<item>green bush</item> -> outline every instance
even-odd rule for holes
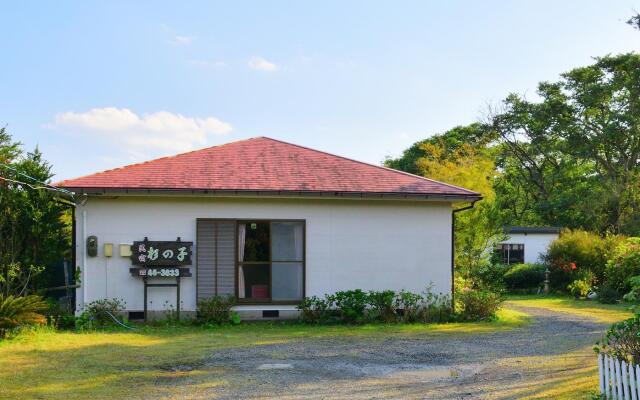
[[[503,301],[503,297],[501,293],[488,290],[479,289],[473,290],[469,288],[458,293],[456,303],[460,310],[460,317],[464,320],[471,321],[492,320],[496,318],[496,314],[500,307]]]
[[[495,291],[500,291],[506,289],[506,284],[504,280],[504,276],[506,273],[512,266],[507,264],[495,263],[487,263],[481,266],[471,274],[470,278],[474,282],[474,286]]]
[[[606,282],[599,286],[596,292],[599,303],[608,304],[613,304],[617,303],[620,297],[620,294],[616,288]]]
[[[631,290],[623,296],[623,300],[627,302],[635,303],[640,302],[640,275],[634,276],[628,279],[628,281],[631,287]]]
[[[45,315],[48,325],[56,329],[66,329],[70,330],[75,328],[75,322],[76,318],[73,312],[68,309],[70,307],[61,305],[59,301],[52,299],[47,299],[47,308],[45,311]]]
[[[366,315],[365,311],[369,303],[369,298],[367,294],[359,288],[354,290],[342,291],[337,292],[332,296],[327,297],[335,304],[339,311],[339,314],[343,322],[350,323],[361,323],[365,321]]]
[[[328,295],[323,299],[315,296],[305,298],[298,306],[299,311],[300,309],[300,318],[304,323],[313,324],[327,323],[330,319],[331,313],[331,309],[333,304]]]
[[[4,338],[7,333],[12,330],[24,326],[46,324],[46,317],[40,313],[46,310],[47,305],[40,296],[33,295],[17,297],[11,295],[6,297],[0,295],[0,339]]]
[[[602,283],[604,279],[604,273],[608,258],[622,238],[618,236],[608,236],[603,238],[597,234],[581,230],[563,230],[559,238],[551,243],[546,256],[546,260],[550,266],[552,286],[563,289],[575,279],[574,271],[579,271],[589,270],[593,272],[597,283]]]
[[[424,292],[418,307],[417,318],[420,323],[436,323],[449,322],[455,319],[454,310],[452,306],[451,297],[445,294],[437,294],[432,292],[432,285],[429,285]]]
[[[586,279],[577,279],[567,286],[567,289],[571,295],[573,295],[576,299],[586,297],[590,292],[592,287],[590,282]]]
[[[395,322],[397,318],[396,310],[394,306],[396,295],[395,291],[391,290],[386,290],[384,291],[369,291],[368,296],[369,305],[371,306],[369,318],[372,319],[387,323]]]
[[[594,350],[598,353],[605,353],[617,359],[626,361],[632,364],[636,364],[640,363],[640,317],[637,313],[634,317],[618,323],[613,324],[608,330],[604,338],[600,343],[596,343]]]
[[[419,318],[420,310],[420,306],[423,299],[421,295],[404,290],[401,290],[398,294],[395,300],[395,304],[396,308],[400,311],[401,317],[402,322],[417,322]]]
[[[640,275],[640,237],[632,237],[625,240],[618,245],[613,252],[607,264],[605,272],[605,279],[608,284],[620,292],[625,293],[631,290],[632,286],[630,280],[633,276]]]
[[[235,296],[229,295],[216,295],[209,298],[198,301],[197,308],[197,322],[204,324],[223,324],[231,321],[231,309],[236,302]]]
[[[504,281],[509,289],[525,289],[538,287],[545,279],[545,275],[546,265],[542,264],[518,264],[511,267],[504,275]]]
[[[75,321],[77,329],[82,330],[104,329],[103,328],[119,325],[117,321],[122,322],[119,318],[120,312],[124,310],[126,306],[126,304],[123,300],[115,298],[109,299],[101,299],[89,303],[79,317]]]

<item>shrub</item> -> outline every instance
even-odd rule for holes
[[[506,284],[504,280],[504,276],[508,270],[512,267],[511,265],[498,263],[492,264],[488,263],[481,266],[476,271],[471,274],[471,278],[477,287],[496,291],[505,290]]]
[[[215,295],[215,296],[205,299],[199,301],[197,305],[197,322],[204,324],[222,324],[231,321],[231,309],[236,302],[235,296],[230,295]]]
[[[567,286],[567,289],[571,295],[572,295],[576,298],[586,297],[593,289],[593,286],[595,282],[595,275],[589,270],[585,270],[574,273],[575,280]]]
[[[368,294],[369,304],[371,307],[371,318],[387,323],[395,322],[397,318],[396,310],[394,306],[396,294],[394,290],[386,290],[384,291],[370,291]]]
[[[608,354],[620,360],[624,360],[633,364],[640,364],[640,317],[636,314],[634,317],[612,325],[608,330],[602,342],[596,344],[595,351]]]
[[[631,287],[631,290],[623,296],[623,301],[635,303],[640,301],[640,276],[634,276],[630,278],[629,277],[628,281]]]
[[[119,313],[125,309],[126,304],[123,300],[115,298],[109,299],[102,299],[94,301],[86,305],[85,309],[82,313],[76,320],[76,328],[83,330],[102,329],[108,327],[117,325],[119,320]]]
[[[551,278],[551,284],[557,288],[563,288],[573,280],[574,280],[573,271],[590,270],[595,274],[596,282],[602,283],[604,279],[604,272],[608,257],[622,238],[615,236],[602,237],[597,234],[581,230],[564,230],[558,239],[551,243],[546,256],[546,261],[550,264]]]
[[[432,291],[432,285],[429,285],[425,290],[418,308],[418,320],[423,323],[434,323],[449,322],[454,319],[454,312],[451,301],[451,297],[449,295],[441,294],[434,294]]]
[[[42,324],[46,323],[46,319],[40,312],[46,310],[47,305],[40,296],[33,295],[18,297],[10,296],[4,297],[0,295],[0,339],[4,338],[8,331],[24,326]]]
[[[599,302],[605,304],[613,304],[617,303],[618,299],[620,298],[620,294],[616,288],[606,282],[598,287],[597,293],[597,297]]]
[[[342,321],[349,323],[362,323],[365,319],[365,313],[369,300],[367,293],[366,293],[360,289],[355,290],[341,291],[336,292],[333,296],[329,296],[328,299],[331,299],[338,309]]]
[[[500,307],[503,301],[502,293],[498,292],[493,292],[488,290],[478,289],[474,290],[466,289],[457,294],[457,303],[460,309],[460,317],[464,320],[470,321],[489,320],[495,319],[496,313]]]
[[[567,289],[571,295],[572,295],[576,298],[581,298],[587,296],[591,290],[591,284],[588,280],[584,279],[577,279],[567,286]]]
[[[504,280],[508,288],[513,289],[525,289],[538,287],[545,279],[545,275],[546,265],[542,264],[517,264],[510,268],[504,275]]]
[[[405,290],[401,290],[398,294],[395,301],[396,308],[400,310],[402,322],[415,322],[419,319],[419,314],[420,304],[423,300],[421,295],[410,292]]]
[[[631,285],[630,280],[633,276],[640,275],[640,236],[627,239],[619,244],[613,252],[605,270],[605,279],[608,284],[623,293],[631,290]]]
[[[58,301],[51,299],[47,299],[47,308],[45,312],[45,315],[48,325],[56,329],[71,329],[75,328],[75,322],[76,318],[74,314],[69,310],[68,311],[68,306],[64,306]]]
[[[326,295],[324,299],[315,296],[305,298],[298,306],[299,311],[300,309],[300,318],[304,323],[315,324],[325,323],[329,321],[331,311],[332,303]]]

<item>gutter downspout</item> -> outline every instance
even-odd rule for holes
[[[81,281],[83,297],[82,302],[82,310],[84,308],[88,294],[87,293],[87,260],[86,241],[86,237],[87,227],[86,220],[87,212],[83,208],[82,215],[82,220],[83,232],[82,230],[83,238],[83,242],[82,246],[83,250],[82,255],[82,283]]]
[[[482,197],[479,198],[472,201],[470,205],[457,209],[452,209],[451,234],[451,298],[452,308],[456,309],[455,308],[455,281],[454,277],[455,255],[455,231],[456,213],[471,209],[473,208],[476,202],[482,200]]]

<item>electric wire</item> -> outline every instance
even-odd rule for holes
[[[0,166],[12,171],[15,173],[25,177],[42,186],[37,187],[39,189],[43,188],[62,193],[73,198],[74,193],[65,189],[59,188],[46,183],[39,180],[25,173],[20,171],[13,167],[7,164],[0,164]],[[35,189],[32,185],[25,182],[11,180],[8,178],[0,177],[5,180],[9,180],[13,182],[18,183],[29,186],[30,188]]]

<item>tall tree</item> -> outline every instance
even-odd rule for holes
[[[43,158],[41,153],[37,148],[31,153],[23,153],[19,143],[13,141],[7,131],[2,128],[0,135],[0,236],[0,288],[3,294],[21,294],[38,289],[38,279],[43,280],[42,272],[49,272],[55,263],[59,263],[69,251],[69,225],[66,216],[68,207],[58,202],[55,194],[42,183],[48,183],[52,176],[51,167]]]
[[[542,82],[537,91],[542,101],[532,103],[517,95],[511,95],[504,101],[504,110],[492,116],[493,127],[503,144],[504,152],[500,167],[507,171],[502,187],[512,186],[527,195],[511,200],[514,216],[525,215],[528,210],[522,209],[532,207],[542,223],[589,228],[605,231],[632,233],[640,233],[637,215],[640,205],[637,194],[640,159],[640,55],[632,53],[598,58],[593,65],[575,69],[562,75],[562,79],[555,83]]]
[[[387,167],[415,174],[421,173],[417,164],[418,159],[434,157],[423,147],[426,145],[436,145],[441,147],[444,154],[448,156],[464,145],[468,145],[479,148],[487,145],[493,138],[489,125],[478,123],[474,123],[466,126],[457,126],[441,134],[437,134],[429,138],[416,142],[403,152],[401,156],[397,158],[387,158],[384,163]]]

